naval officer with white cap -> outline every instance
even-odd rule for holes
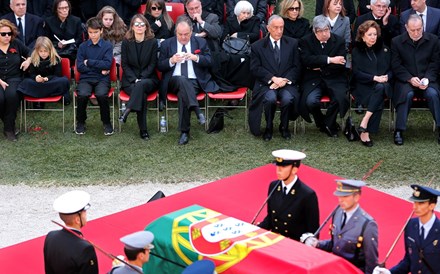
[[[150,250],[154,248],[154,246],[152,243],[154,239],[154,235],[148,231],[140,231],[125,236],[120,239],[121,242],[124,243],[124,252],[127,258],[129,266],[125,264],[114,268],[108,274],[136,274],[143,273],[143,265],[149,261],[150,254]]]
[[[413,274],[420,273],[435,274],[440,273],[440,221],[437,217],[434,211],[437,203],[437,199],[440,195],[439,191],[429,187],[413,184],[411,186],[413,193],[409,200],[413,202],[414,213],[417,217],[410,220],[405,228],[404,238],[405,248],[405,256],[397,265],[390,270],[380,267],[376,267],[374,274],[405,274],[409,273]]]
[[[97,256],[94,248],[90,243],[77,237],[65,229],[63,229],[49,232],[45,239],[44,246],[44,262],[46,274],[98,274],[98,269]],[[53,208],[58,212],[61,219],[70,230],[79,235],[83,235],[80,230],[87,223],[87,210],[90,206],[90,196],[87,192],[75,190],[64,194],[59,197],[54,201]]]
[[[359,203],[361,192],[361,187],[365,186],[364,181],[352,180],[336,180],[337,186],[334,195],[338,197],[339,208],[335,213],[332,220],[331,239],[319,241],[310,234],[302,235],[301,240],[307,245],[313,246],[332,253],[341,257],[349,261],[365,273],[371,274],[378,262],[378,226],[374,219],[360,207]]]
[[[301,235],[306,232],[318,230],[319,224],[319,215],[318,200],[315,191],[300,180],[297,175],[298,170],[302,159],[306,157],[304,153],[294,150],[282,149],[271,152],[275,159],[277,178],[279,179],[271,182],[268,190],[267,215],[263,221],[259,225],[260,227],[285,236],[295,240],[299,240]]]

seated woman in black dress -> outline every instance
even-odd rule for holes
[[[62,72],[61,59],[54,48],[50,39],[44,36],[40,36],[36,41],[34,50],[31,55],[31,63],[29,69],[29,78],[25,78],[19,85],[18,89],[22,94],[38,98],[60,95],[63,95],[64,99],[64,104],[66,105],[70,104],[69,83],[68,79],[62,76]]]
[[[223,31],[222,40],[228,35],[231,37],[236,37],[244,39],[248,39],[251,43],[259,39],[260,34],[259,29],[260,22],[257,16],[253,16],[254,8],[250,2],[244,0],[239,2],[235,5],[234,12],[235,16],[227,18]]]
[[[310,23],[306,18],[302,17],[304,13],[304,8],[303,4],[301,0],[283,0],[280,5],[280,11],[279,15],[284,18],[284,30],[283,35],[290,37],[299,39],[303,37],[307,34],[311,32]]]
[[[20,102],[19,94],[17,92],[18,85],[22,81],[23,73],[30,65],[29,51],[27,47],[17,38],[18,34],[17,27],[8,20],[2,19],[0,22],[0,117],[4,124],[3,133],[9,141],[17,141],[15,123],[17,112]]]
[[[131,21],[129,29],[122,43],[121,59],[121,63],[123,71],[121,88],[130,96],[125,112],[119,118],[120,123],[125,123],[130,112],[137,111],[137,120],[140,132],[140,137],[145,140],[149,140],[146,117],[147,107],[146,96],[157,89],[159,81],[157,77],[155,69],[157,62],[157,54],[158,44],[145,17],[141,14],[136,14]]]
[[[392,77],[391,66],[391,52],[382,42],[380,38],[380,26],[374,21],[370,20],[360,24],[356,37],[356,45],[352,52],[353,64],[353,74],[355,85],[354,96],[357,104],[367,105],[367,111],[360,124],[359,131],[362,144],[369,147],[374,146],[370,138],[369,133],[374,133],[378,131],[383,110],[385,95],[390,95],[391,89],[390,81]]]
[[[165,0],[151,0],[147,1],[146,8],[144,15],[148,21],[155,36],[160,42],[170,37],[174,36],[174,23],[172,19],[169,15],[166,9]]]
[[[71,3],[67,0],[55,0],[53,4],[53,11],[54,15],[46,19],[46,27],[49,39],[52,41],[55,48],[60,56],[63,57],[69,58],[71,63],[74,64],[76,57],[77,50],[83,39],[83,31],[80,18],[71,15]],[[72,41],[72,43],[68,43],[65,41]]]

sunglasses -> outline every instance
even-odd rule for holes
[[[150,8],[154,11],[158,10],[162,10],[162,7],[154,7],[154,6]]]
[[[4,37],[5,36],[12,36],[12,32],[1,32],[0,35]]]
[[[288,8],[288,11],[299,11],[300,9],[300,7],[292,7]]]
[[[138,27],[144,27],[145,25],[145,23],[143,22],[135,22],[134,21],[133,26]]]

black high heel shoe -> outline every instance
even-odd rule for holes
[[[360,140],[363,145],[367,147],[371,147],[373,146],[373,142],[371,140],[367,141],[363,141],[360,137]],[[358,130],[359,136],[361,136],[362,133],[368,133],[367,129],[363,127],[360,126],[357,130]]]
[[[128,116],[130,112],[129,110],[126,110],[118,119],[120,123],[126,123]]]

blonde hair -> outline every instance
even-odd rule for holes
[[[288,9],[292,7],[295,2],[297,2],[299,5],[300,10],[299,10],[297,19],[298,18],[301,18],[304,14],[304,6],[301,0],[283,0],[280,5],[280,10],[279,14],[284,18],[288,18]]]
[[[37,38],[34,49],[31,55],[31,63],[36,67],[38,67],[40,63],[40,57],[38,52],[40,48],[43,48],[49,51],[49,55],[50,65],[53,66],[60,62],[61,58],[60,57],[53,46],[53,45],[50,39],[44,36],[41,36]]]

